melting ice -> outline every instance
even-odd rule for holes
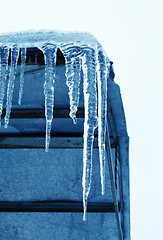
[[[20,87],[18,103],[21,105],[24,81],[24,71],[26,56],[26,48],[31,47],[37,47],[43,52],[45,61],[45,81],[44,85],[45,105],[46,129],[45,149],[48,151],[50,142],[50,138],[51,126],[53,118],[54,100],[55,74],[57,49],[59,48],[62,52],[65,58],[66,72],[66,83],[69,89],[70,109],[70,116],[75,124],[77,123],[76,115],[79,103],[79,99],[81,72],[83,72],[83,87],[85,114],[84,129],[83,163],[83,177],[82,181],[83,189],[83,205],[84,211],[83,220],[86,220],[87,206],[87,202],[91,186],[92,166],[92,158],[94,134],[95,128],[98,127],[98,138],[99,154],[102,194],[105,194],[105,136],[106,122],[107,100],[107,72],[109,68],[109,60],[98,41],[90,34],[86,33],[70,32],[65,32],[42,31],[38,32],[9,33],[0,35],[0,118],[2,114],[4,97],[7,84],[7,97],[5,123],[5,127],[7,127],[9,122],[12,105],[12,100],[14,88],[16,68],[20,50],[21,60]],[[11,64],[9,70],[9,74],[8,85],[7,82],[8,58],[9,55],[9,49],[11,49]]]

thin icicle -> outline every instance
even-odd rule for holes
[[[11,64],[10,68],[9,77],[7,93],[7,100],[6,107],[5,124],[5,128],[7,128],[9,122],[11,109],[12,107],[13,89],[14,91],[15,77],[16,69],[19,53],[19,47],[18,49],[17,45],[14,45],[12,49],[11,50]]]
[[[72,58],[70,61],[71,67],[69,68],[72,68],[71,73],[67,78],[68,79],[66,83],[69,88],[70,107],[70,116],[73,120],[74,124],[78,123],[77,122],[76,114],[79,103],[79,90],[81,74],[81,67],[80,58]],[[67,72],[68,74],[68,71]]]
[[[74,124],[78,123],[77,122],[76,113],[78,108],[79,102],[79,91],[81,76],[81,48],[73,44],[67,44],[69,45],[65,45],[62,49],[66,62],[66,83],[69,89],[70,107],[70,116],[73,120]]]
[[[106,125],[106,121],[107,101],[107,70],[106,57],[103,51],[99,49],[97,58],[98,63],[98,67],[97,71],[98,77],[98,139],[99,151],[100,169],[101,181],[102,191],[102,195],[106,194],[105,193],[105,139]]]
[[[82,64],[83,71],[84,85],[84,100],[85,112],[84,133],[84,138],[83,159],[83,182],[82,180],[83,188],[83,203],[84,211],[83,220],[86,221],[87,205],[87,201],[90,190],[91,183],[92,167],[92,155],[93,145],[94,135],[94,131],[97,126],[97,101],[96,80],[96,65],[95,52],[92,48],[88,48],[84,51],[85,53],[84,57],[83,55]]]
[[[51,44],[47,44],[42,47],[42,49],[44,54],[45,62],[45,81],[44,86],[45,104],[45,108],[46,126],[46,134],[45,147],[45,151],[48,152],[50,142],[50,138],[51,126],[53,117],[54,99],[54,88],[55,76],[56,58],[56,54],[57,48],[55,45]]]
[[[20,78],[20,82],[19,95],[18,104],[21,105],[22,97],[23,93],[24,79],[24,70],[25,66],[26,54],[26,48],[21,48],[21,69]]]
[[[8,60],[9,50],[7,46],[4,46],[0,47],[0,126],[1,124],[1,117],[3,108],[3,104],[5,92],[6,84],[7,74],[8,64]]]

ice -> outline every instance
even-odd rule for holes
[[[5,92],[7,76],[8,62],[8,60],[9,50],[7,46],[1,46],[0,49],[0,126],[1,124],[1,117],[3,108],[3,104]]]
[[[66,73],[66,83],[69,89],[70,109],[70,116],[75,124],[77,123],[76,115],[79,104],[79,97],[81,78],[83,76],[83,83],[84,105],[85,110],[84,133],[83,140],[84,144],[83,149],[83,175],[82,179],[83,193],[83,205],[84,211],[83,220],[85,221],[87,217],[87,202],[91,186],[92,164],[92,160],[94,133],[96,127],[98,126],[98,136],[99,154],[102,194],[105,194],[105,139],[106,123],[107,101],[107,76],[109,81],[114,73],[112,68],[112,64],[99,43],[91,34],[82,32],[38,31],[40,32],[30,31],[25,32],[13,33],[8,33],[0,35],[0,117],[2,113],[3,102],[5,91],[6,74],[8,66],[8,55],[10,47],[11,49],[11,64],[9,73],[9,77],[7,93],[7,98],[5,122],[5,127],[7,127],[9,121],[12,104],[12,99],[14,87],[16,67],[19,53],[19,48],[21,48],[21,64],[20,83],[19,98],[18,102],[21,106],[23,91],[25,62],[26,58],[26,48],[37,47],[43,52],[45,60],[45,81],[44,85],[45,105],[46,131],[45,150],[48,151],[50,142],[51,126],[53,118],[54,100],[54,89],[56,62],[56,57],[57,49],[59,48],[65,57]]]
[[[107,70],[106,57],[103,51],[99,49],[97,58],[98,66],[97,72],[98,80],[98,141],[99,149],[100,169],[101,179],[102,191],[102,195],[104,195],[105,191],[105,139],[106,125],[106,121],[107,101]]]
[[[70,116],[73,120],[74,124],[78,123],[77,122],[76,114],[79,103],[79,91],[81,76],[81,48],[72,43],[73,44],[67,44],[61,48],[64,55],[66,63],[66,79],[67,79],[66,83],[69,89],[70,108]]]
[[[91,183],[92,167],[92,153],[93,149],[94,131],[97,126],[97,100],[96,79],[96,59],[95,50],[91,48],[87,48],[83,50],[85,53],[82,60],[82,64],[84,83],[83,90],[84,88],[84,102],[85,112],[84,133],[84,137],[83,158],[83,183],[82,181],[83,187],[83,202],[84,212],[83,218],[84,222],[86,219],[87,205],[87,201],[90,190]]]
[[[48,151],[50,142],[50,138],[51,126],[53,118],[54,99],[54,90],[55,74],[56,60],[56,56],[57,46],[52,44],[45,44],[42,48],[44,54],[45,62],[45,81],[44,86],[45,104],[45,108],[46,126],[46,134],[45,147],[47,153]]]
[[[96,38],[91,34],[87,32],[65,31],[54,31],[43,30],[39,31],[30,31],[12,32],[8,33],[0,34],[0,43],[6,44],[6,46],[12,47],[14,43],[21,47],[36,47],[40,45],[40,44],[51,43],[56,45],[59,46],[62,44],[73,43],[83,43],[88,44],[95,47],[98,45],[100,45]]]
[[[14,45],[11,50],[11,65],[10,67],[9,78],[7,92],[7,100],[6,107],[5,124],[5,128],[7,128],[9,122],[10,114],[12,105],[13,89],[14,91],[15,77],[16,69],[19,53],[19,48],[16,46],[18,45]]]
[[[26,48],[21,48],[21,67],[20,80],[20,84],[19,95],[18,104],[21,105],[22,97],[23,93],[24,79],[24,70],[25,66],[26,54]]]

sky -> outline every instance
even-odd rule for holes
[[[163,6],[162,0],[82,0],[48,0],[44,1],[38,0],[7,0],[1,2],[0,27],[0,33],[33,29],[38,30],[42,29],[87,31],[93,34],[102,45],[110,59],[114,62],[115,80],[120,86],[126,116],[128,133],[130,137],[130,178],[131,210],[131,232],[132,240],[142,240],[146,239],[151,240],[155,239],[162,240],[163,236],[162,218],[163,212],[162,206],[163,200],[163,176],[162,172],[163,166],[163,125],[163,109],[161,105],[163,102],[162,92],[163,82],[163,16],[162,12]]]

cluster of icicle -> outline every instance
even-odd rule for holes
[[[87,201],[90,190],[92,170],[92,157],[94,134],[95,129],[98,125],[98,140],[99,150],[100,168],[102,191],[103,195],[105,192],[105,136],[106,122],[107,100],[107,78],[109,61],[105,53],[101,47],[92,47],[87,44],[68,43],[62,44],[59,46],[49,43],[49,44],[44,43],[44,44],[37,46],[43,52],[45,60],[45,81],[44,85],[45,103],[46,129],[46,136],[45,149],[48,151],[50,140],[51,124],[52,124],[54,104],[54,92],[56,57],[57,50],[59,47],[65,57],[66,65],[66,83],[69,89],[70,107],[70,116],[75,124],[77,123],[76,114],[79,103],[79,92],[81,76],[81,72],[83,72],[83,86],[85,111],[84,134],[83,161],[83,205],[84,211],[83,220],[86,221],[87,205]],[[6,113],[4,123],[5,129],[8,126],[12,104],[12,100],[14,87],[16,68],[20,51],[21,62],[20,87],[18,103],[21,104],[23,91],[24,73],[24,69],[26,57],[26,48],[14,44],[11,49],[11,62],[10,69],[8,65],[9,47],[1,45],[0,48],[0,118],[2,114],[5,91],[7,87],[7,92]],[[9,72],[7,75],[8,69],[9,68]]]

